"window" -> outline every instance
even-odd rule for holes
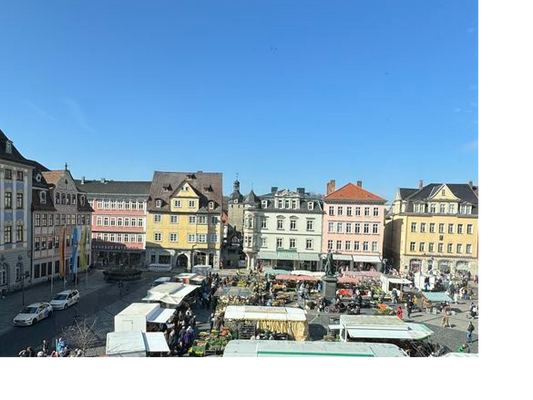
[[[367,241],[363,242],[363,251],[365,252],[369,251],[369,242],[365,242]]]
[[[454,214],[455,212],[455,204],[451,203],[453,204],[449,204],[449,208],[448,212],[451,214]]]
[[[443,243],[439,243],[438,246],[438,253],[443,253]]]
[[[282,219],[278,219],[277,222],[277,228],[278,230],[282,230],[283,228],[283,221]]]
[[[356,223],[355,226],[355,232],[356,234],[360,234],[361,232],[361,225],[360,223]]]
[[[261,247],[267,247],[267,238],[263,237],[262,239],[261,237]]]
[[[328,240],[328,251],[331,250],[333,250],[333,240]]]
[[[17,181],[21,181],[21,183],[24,179],[24,175],[23,171],[17,171],[16,173],[17,177]]]
[[[370,207],[365,207],[364,210],[364,216],[369,216],[370,214]]]
[[[119,218],[121,217],[117,218],[117,226],[122,227],[123,225],[123,218]]]
[[[451,243],[449,243],[447,247],[447,251],[448,253],[452,253],[453,251],[453,244]]]
[[[111,221],[110,225],[112,226],[116,226],[116,218],[114,217],[110,219],[110,223]]]
[[[363,233],[365,234],[369,234],[369,224],[367,223],[366,222],[363,226]]]
[[[266,218],[262,218],[261,221],[261,228],[263,229],[267,229],[267,220]]]
[[[343,214],[343,207],[339,206],[338,208],[337,206],[337,214],[338,216],[342,216]]]
[[[308,210],[313,210],[314,208],[314,203],[312,202],[308,202]]]
[[[194,234],[188,234],[188,242],[191,243],[195,243],[196,241],[196,235]]]
[[[335,207],[331,206],[329,208],[329,214],[330,216],[334,216],[334,208]]]
[[[142,221],[144,221],[143,218],[140,218],[136,221],[138,221],[138,227],[143,227],[144,222]],[[134,219],[132,219],[132,226],[134,226],[134,222],[133,224]]]
[[[34,243],[34,250],[36,251],[40,251],[40,238],[35,238]]]
[[[361,214],[361,207],[356,207],[355,211],[355,215],[358,216],[362,215]]]
[[[158,232],[154,233],[154,239],[156,242],[160,242],[162,239],[162,234]]]
[[[214,208],[214,202],[209,202],[209,206],[208,206],[210,210],[213,210]]]
[[[197,219],[198,224],[203,224],[203,225],[207,224],[207,216],[198,216]]]
[[[314,227],[313,226],[313,220],[307,220],[307,231],[313,231]]]
[[[295,209],[300,208],[298,207],[297,206],[297,202],[296,200],[292,200],[292,208]]]
[[[473,234],[473,224],[467,224],[467,234]]]
[[[443,234],[444,232],[445,234],[445,224],[443,223],[439,223],[439,233]]]
[[[432,253],[434,252],[434,243],[429,243],[429,252]]]
[[[276,247],[279,248],[283,248],[283,238],[277,238],[276,241]]]
[[[170,218],[170,222],[173,224],[177,224],[178,222],[178,216],[176,215],[171,215]]]
[[[170,233],[170,242],[177,242],[178,240],[178,234],[176,233]]]
[[[466,253],[468,254],[472,254],[472,246],[471,244],[467,244],[466,247]]]
[[[457,244],[456,251],[457,253],[461,254],[462,252],[462,244]]]
[[[48,214],[43,214],[43,227],[49,226],[48,225]]]
[[[13,208],[12,207],[12,193],[10,192],[6,192],[4,198],[4,208],[9,209]]]
[[[6,169],[5,172],[5,179],[8,180],[12,180],[12,171],[10,169]]]
[[[194,224],[192,225],[196,224],[196,216],[191,215],[190,217],[189,215],[189,224]]]
[[[143,241],[143,236],[141,235],[137,235],[137,241],[138,243],[142,243]]]
[[[378,250],[378,242],[374,242],[376,241],[372,242],[372,252],[377,252]]]
[[[458,224],[457,227],[457,233],[459,234],[463,234],[463,224]]]
[[[23,241],[23,226],[21,225],[17,225],[16,228],[16,242],[19,243]]]
[[[306,250],[312,250],[313,248],[313,240],[311,239],[306,239]]]
[[[416,251],[416,244],[415,242],[411,242],[410,245],[410,251],[412,252]]]
[[[454,224],[448,224],[448,232],[449,234],[453,234],[454,232]]]
[[[346,232],[347,234],[351,234],[352,232],[352,224],[350,223],[346,223]]]
[[[440,206],[439,212],[442,214],[444,214],[446,211],[446,205],[445,203],[441,203]]]
[[[341,222],[337,223],[337,233],[343,233],[343,224],[344,223]]]
[[[36,215],[35,213],[35,227],[40,227],[40,224],[41,216],[38,212]]]
[[[426,223],[421,223],[420,226],[420,232],[422,233],[426,233]]]
[[[292,238],[290,238],[289,243],[289,248],[291,249],[295,249],[296,247],[296,239]]]
[[[373,216],[377,217],[378,215],[379,217],[379,209],[378,207],[374,207],[373,210]]]
[[[354,244],[354,251],[360,251],[360,243],[359,241],[355,241]]]
[[[416,232],[417,224],[418,223],[415,222],[411,223],[411,232]]]
[[[345,241],[345,251],[351,251],[351,241]]]
[[[216,234],[211,234],[211,243],[218,243],[218,235]]]
[[[420,242],[419,245],[419,252],[425,252],[425,244],[424,242]]]
[[[96,225],[98,226],[102,226],[103,220],[101,216],[98,216],[96,219]]]
[[[4,243],[7,244],[11,244],[13,241],[13,228],[10,226],[6,226],[4,229]]]
[[[379,232],[379,224],[373,224],[372,229],[372,233],[374,234],[378,234]]]
[[[347,207],[347,216],[352,216],[353,214],[353,208],[351,207]]]
[[[429,230],[430,233],[435,233],[435,223],[430,223]]]
[[[296,230],[296,222],[298,222],[294,219],[291,219],[290,222],[290,230]]]
[[[328,233],[333,233],[334,231],[334,224],[333,222],[329,222],[328,225]]]
[[[195,208],[196,204],[196,201],[194,200],[189,200],[188,203],[188,207],[191,208]]]
[[[211,219],[211,224],[213,225],[217,225],[219,222],[219,217],[217,216],[212,216]]]
[[[16,208],[19,209],[23,209],[23,193],[17,193],[16,200]]]
[[[116,240],[115,235],[116,234],[112,233],[110,235],[110,240],[111,242],[115,242]],[[127,234],[126,237],[128,236]]]
[[[161,223],[162,219],[162,215],[158,214],[154,214],[154,223]]]
[[[290,205],[291,203],[289,199],[286,199],[285,202],[285,208],[288,209],[290,208]]]
[[[340,241],[336,241],[336,249],[337,251],[341,251],[342,249],[342,241],[338,240]]]

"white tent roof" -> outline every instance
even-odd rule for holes
[[[153,288],[149,289],[146,297],[142,299],[143,301],[156,302],[160,302],[172,305],[179,306],[185,297],[191,293],[195,290],[201,286],[194,285],[188,285],[181,283],[164,283]]]
[[[147,333],[139,332],[111,332],[107,334],[106,347],[106,355],[111,356],[146,356],[146,353],[153,352],[169,352],[170,350],[167,344],[163,332],[151,332]]]
[[[161,307],[157,304],[143,303],[132,303],[126,308],[120,312],[117,316],[125,316],[142,315],[148,318],[149,315],[153,313]]]
[[[297,308],[275,307],[249,306],[227,306],[225,313],[225,319],[250,320],[267,320],[290,321],[306,321],[306,314],[304,310]]]
[[[158,308],[155,313],[149,316],[148,321],[149,322],[163,324],[161,323],[166,323],[172,315],[174,315],[175,311],[174,309],[164,308]]]
[[[422,324],[407,323],[395,316],[383,316],[361,315],[347,316],[349,315],[340,315],[340,325],[347,330],[350,337],[360,339],[389,339],[416,340],[428,337],[433,333],[428,327]]]

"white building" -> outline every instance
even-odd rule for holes
[[[320,254],[322,245],[322,224],[323,212],[321,200],[306,193],[304,188],[298,188],[296,192],[288,190],[279,190],[274,186],[269,194],[259,197],[252,192],[247,196],[245,203],[249,207],[245,209],[244,220],[244,251],[247,256],[247,267],[254,270],[258,265],[282,269],[304,269],[313,271],[322,270]]]

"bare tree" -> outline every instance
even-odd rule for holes
[[[96,346],[98,342],[98,338],[93,329],[97,321],[96,317],[91,323],[85,318],[76,318],[74,325],[72,325],[63,329],[63,336],[70,349],[78,349],[82,351],[85,356],[87,349],[89,349]]]

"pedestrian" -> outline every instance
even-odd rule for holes
[[[467,343],[472,343],[472,335],[475,328],[473,324],[471,320],[467,328]]]
[[[398,306],[397,311],[396,309],[396,314],[401,320],[403,317],[403,311],[401,307],[402,306]]]
[[[470,353],[470,348],[468,344],[465,343],[461,345],[458,350],[459,353]]]
[[[215,314],[213,313],[212,312],[209,318],[210,327],[210,331],[214,330],[213,329],[214,322],[215,318]]]
[[[477,315],[477,308],[473,301],[470,307],[470,318],[475,319]]]
[[[411,299],[409,299],[407,304],[406,307],[407,311],[407,315],[409,319],[411,318],[412,308],[412,303]]]
[[[450,309],[449,305],[446,305],[443,309],[442,314],[443,312],[443,315],[441,325],[442,328],[449,327],[450,327],[449,321]]]
[[[458,304],[459,296],[459,294],[457,290],[454,294],[453,299],[454,297],[454,304],[458,305],[456,304]]]

